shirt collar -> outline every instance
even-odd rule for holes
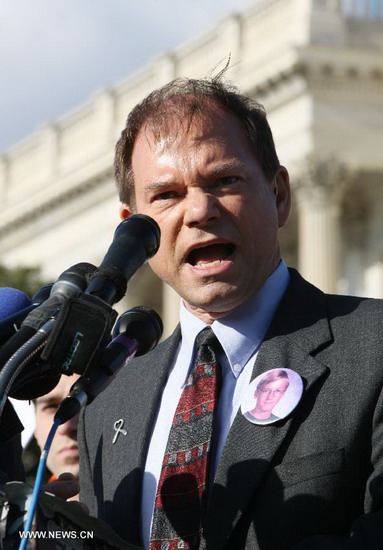
[[[274,272],[269,276],[261,289],[239,308],[230,314],[218,320],[214,321],[211,327],[221,344],[228,359],[233,374],[237,377],[250,358],[258,349],[264,338],[276,309],[288,285],[290,277],[285,263],[282,259]],[[192,357],[194,342],[198,333],[207,326],[204,322],[196,317],[189,310],[188,311],[181,300],[180,319],[182,338],[182,352]]]

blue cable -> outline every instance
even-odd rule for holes
[[[32,529],[33,520],[41,486],[47,459],[51,444],[58,427],[62,422],[60,418],[56,418],[49,433],[43,450],[40,459],[36,476],[34,488],[32,494],[31,501],[24,527],[24,532],[30,532]],[[27,537],[22,539],[18,550],[25,550],[27,544],[29,539]]]

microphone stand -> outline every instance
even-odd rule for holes
[[[38,501],[40,489],[42,484],[43,476],[49,452],[53,439],[58,427],[62,423],[60,419],[55,419],[49,433],[43,450],[40,459],[36,476],[35,483],[25,523],[24,530],[27,533],[31,532],[33,521]],[[27,546],[28,540],[27,536],[20,541],[19,550],[24,550]]]

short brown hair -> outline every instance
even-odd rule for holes
[[[133,108],[128,117],[126,125],[116,146],[114,166],[116,182],[121,202],[125,203],[130,206],[134,206],[134,180],[132,170],[132,155],[135,142],[139,132],[146,123],[150,123],[150,129],[155,133],[165,129],[167,124],[171,124],[175,116],[184,121],[186,115],[187,126],[190,127],[195,115],[203,115],[204,109],[208,103],[214,103],[226,111],[231,113],[241,121],[243,127],[266,178],[271,180],[279,167],[279,163],[271,130],[267,121],[264,107],[252,99],[239,93],[235,86],[222,82],[221,74],[214,78],[197,80],[185,78],[178,78],[151,93],[142,101]]]
[[[287,388],[289,384],[289,379],[288,375],[286,371],[282,369],[277,369],[279,370],[276,370],[266,374],[259,382],[256,389],[258,390],[261,389],[266,385],[279,379],[283,379],[287,380],[288,383],[286,387]]]

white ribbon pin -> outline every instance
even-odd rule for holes
[[[121,428],[123,427],[124,421],[122,418],[114,422],[114,429],[116,433],[114,435],[112,442],[113,445],[117,440],[119,433],[121,433],[126,436],[128,432]]]

